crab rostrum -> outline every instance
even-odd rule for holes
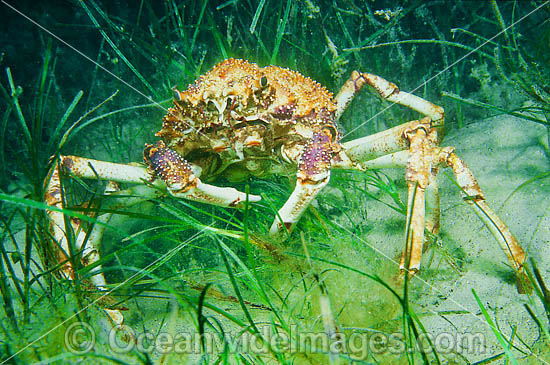
[[[439,230],[439,200],[436,177],[439,167],[451,167],[465,199],[492,232],[518,274],[523,275],[524,252],[506,226],[486,203],[483,193],[468,167],[455,153],[453,147],[439,147],[438,130],[443,129],[444,113],[442,108],[416,96],[399,90],[397,86],[376,75],[354,71],[336,96],[318,83],[292,70],[274,66],[261,67],[243,60],[229,59],[220,63],[183,91],[174,90],[175,96],[174,104],[163,119],[162,129],[156,134],[162,140],[145,148],[144,157],[147,167],[131,164],[120,164],[60,155],[60,163],[56,163],[47,186],[46,202],[51,206],[62,207],[60,170],[85,178],[99,178],[110,181],[135,184],[121,193],[141,196],[143,200],[158,196],[163,190],[177,197],[228,207],[242,207],[245,201],[256,202],[261,196],[247,195],[232,188],[218,187],[209,183],[221,175],[230,181],[239,181],[249,176],[264,177],[274,174],[296,175],[296,187],[280,210],[270,230],[272,235],[291,229],[321,189],[329,182],[330,172],[333,168],[361,170],[392,167],[404,168],[409,193],[407,219],[408,233],[400,267],[413,273],[419,270],[425,230],[437,234]],[[374,88],[382,98],[411,108],[425,115],[422,120],[415,120],[373,135],[342,143],[337,121],[353,98],[366,83]],[[59,261],[65,262],[62,272],[70,279],[75,274],[67,259],[68,248],[63,214],[53,209],[50,213],[52,230],[60,248]],[[95,225],[85,247],[80,247],[86,240],[77,220],[72,219],[74,231],[83,236],[76,239],[84,264],[97,261],[102,225]],[[99,267],[93,280],[96,287],[103,288],[105,283]],[[122,322],[122,315],[115,309],[109,313],[115,323]],[[117,194],[117,187],[112,183],[106,193]],[[111,215],[103,214],[97,218],[106,222]],[[130,198],[127,204],[134,204],[140,199]]]

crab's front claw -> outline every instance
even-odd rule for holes
[[[280,210],[270,230],[270,234],[274,236],[281,232],[284,226],[289,232],[315,197],[324,186],[328,184],[330,176],[330,170],[332,158],[341,148],[332,142],[332,135],[329,129],[323,129],[322,131],[314,133],[312,138],[304,148],[298,165],[297,180],[296,186],[292,194]]]
[[[193,172],[193,166],[177,153],[164,145],[165,144],[161,141],[156,144],[147,146],[144,153],[145,161],[149,164],[150,168],[166,185],[169,192],[173,196],[220,206],[229,207],[235,207],[239,208],[244,206],[246,201],[253,202],[259,201],[262,197],[255,195],[248,195],[233,188],[223,188],[203,183]]]
[[[289,231],[291,231],[292,227],[299,219],[305,210],[321,189],[328,183],[330,176],[329,172],[327,170],[324,174],[315,176],[315,180],[310,178],[299,172],[295,189],[289,198],[283,206],[278,212],[278,214],[270,229],[270,234],[274,236],[278,234],[283,230],[283,226]]]

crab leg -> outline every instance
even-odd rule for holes
[[[437,166],[432,166],[432,155],[431,146],[439,144],[434,126],[442,127],[444,120],[444,109],[412,94],[400,91],[396,85],[376,75],[354,71],[335,98],[337,103],[336,118],[340,117],[355,95],[367,84],[374,88],[383,99],[408,107],[428,116],[420,121],[412,121],[380,133],[344,143],[345,153],[349,159],[353,161],[363,168],[386,167],[406,165],[406,177],[408,188],[407,227],[406,248],[401,260],[401,269],[406,269],[415,272],[419,270],[424,238],[424,228],[436,233],[439,228],[439,200],[435,176],[437,172]],[[409,153],[404,153],[407,148]]]
[[[242,207],[248,198],[249,202],[258,202],[262,197],[255,195],[250,195],[240,192],[233,188],[222,188],[203,183],[193,172],[193,166],[182,157],[174,151],[166,147],[162,141],[153,146],[148,146],[144,152],[145,158],[157,175],[166,185],[169,193],[174,196],[220,206],[231,207]]]
[[[246,199],[246,194],[238,191],[233,188],[222,188],[203,183],[193,173],[194,168],[181,157],[168,148],[150,149],[151,154],[157,153],[156,165],[152,167],[166,185],[170,193],[175,196],[211,204],[230,207],[241,206]],[[81,178],[108,180],[125,183],[143,184],[147,181],[151,181],[159,188],[164,187],[153,176],[149,170],[144,166],[129,164],[120,164],[71,156],[60,156],[60,163],[65,170]],[[254,195],[249,195],[248,200],[252,202],[260,201],[261,197]],[[183,182],[189,185],[182,186]]]
[[[415,95],[406,92],[400,91],[396,85],[386,80],[379,76],[367,73],[361,73],[357,71],[353,71],[350,77],[342,87],[335,98],[337,104],[336,119],[340,118],[346,108],[358,92],[362,89],[365,84],[368,84],[376,90],[382,98],[387,100],[410,108],[430,117],[431,121],[438,122],[438,126],[442,126],[444,119],[444,109]]]
[[[437,167],[433,167],[431,172],[430,177],[429,183],[425,190],[425,196],[426,210],[425,221],[426,231],[430,232],[432,235],[436,235],[439,233],[440,225],[440,201],[438,189],[437,177],[438,169]]]
[[[100,260],[100,251],[102,239],[106,228],[106,225],[112,217],[113,213],[105,213],[96,218],[97,222],[93,227],[90,233],[87,244],[82,248],[81,259],[83,266],[87,266],[95,263]],[[108,290],[106,281],[102,271],[101,265],[97,265],[95,269],[90,272],[92,284],[101,292],[107,292]],[[103,308],[103,309],[116,327],[123,324],[124,320],[121,310],[128,310],[124,307],[116,308]],[[116,182],[108,181],[104,194],[111,195],[120,190],[119,186]],[[105,297],[105,302],[112,301],[109,297]],[[83,234],[82,229],[78,234]]]
[[[67,255],[71,252],[68,242],[64,217],[63,213],[49,209],[47,212],[50,220],[50,228],[59,248],[54,248],[58,263],[64,263],[61,269],[61,273],[68,279],[74,279],[74,270],[70,261]],[[86,233],[82,228],[78,219],[71,217],[68,221],[75,235],[75,249],[79,251],[82,250],[81,257],[81,261],[84,266],[91,264],[99,260],[98,245],[103,233],[103,228],[98,225],[94,226],[90,235],[88,244],[86,244]],[[59,165],[56,164],[46,188],[45,200],[48,205],[61,209],[63,208],[63,204],[61,183],[59,173]],[[91,279],[93,283],[100,291],[104,291],[106,282],[100,267],[97,267],[92,273]],[[122,325],[124,318],[119,309],[104,308],[110,320],[117,326]],[[97,219],[107,221],[110,215]],[[111,185],[110,189],[114,191],[115,187]]]
[[[451,167],[459,185],[464,192],[464,199],[474,210],[494,236],[518,275],[518,291],[523,292],[522,282],[524,274],[525,253],[504,222],[490,209],[478,184],[468,167],[454,152],[454,147],[437,147],[437,134],[434,128],[430,128],[429,118],[405,123],[408,128],[397,127],[374,135],[345,143],[343,152],[354,163],[351,165],[337,164],[333,167],[363,169],[397,167],[405,166],[409,197],[408,202],[407,227],[409,227],[405,252],[401,262],[401,269],[407,268],[413,273],[419,270],[425,229],[435,234],[439,231],[439,195],[437,189],[436,175],[439,167]],[[379,150],[361,144],[382,141],[381,135],[387,139],[384,145],[378,143]],[[396,151],[403,144],[403,140],[408,140],[409,150]]]
[[[82,247],[81,260],[84,266],[87,266],[97,262],[100,260],[100,256],[99,252],[102,239],[107,224],[112,216],[112,213],[106,213],[96,218],[96,219],[99,224],[95,224],[92,229],[85,247]],[[99,290],[106,290],[106,282],[99,264],[94,270],[90,272],[92,282]],[[120,190],[118,184],[112,181],[108,181],[104,194],[109,195]]]
[[[419,270],[423,246],[425,228],[432,232],[434,228],[439,226],[439,205],[436,179],[433,171],[432,154],[432,146],[437,140],[437,135],[434,129],[430,129],[430,118],[427,117],[419,121],[412,121],[384,132],[349,142],[344,144],[345,154],[353,161],[363,168],[406,167],[406,177],[408,189],[406,248],[401,260],[400,268],[415,272]],[[403,145],[408,146],[409,151],[399,151]],[[363,162],[364,158],[374,158],[373,160]],[[388,151],[393,153],[383,155]],[[428,217],[426,221],[426,211]]]
[[[409,154],[409,158],[407,162],[405,178],[407,182],[408,190],[407,221],[406,225],[407,229],[406,246],[405,252],[402,257],[400,266],[402,270],[414,272],[418,271],[420,267],[420,262],[424,240],[426,200],[425,199],[425,192],[431,182],[432,158],[432,142],[427,137],[427,131],[423,128],[418,128],[415,130],[406,132],[408,138],[410,142]]]
[[[335,151],[335,147],[332,142],[330,131],[324,130],[321,132],[315,132],[312,139],[305,147],[299,161],[296,186],[290,197],[279,211],[277,216],[270,229],[270,234],[275,235],[280,233],[284,225],[289,232],[292,227],[299,219],[311,202],[324,186],[329,182],[330,174],[330,165],[332,156]]]
[[[153,179],[147,168],[140,166],[113,163],[71,156],[60,156],[59,165],[55,166],[46,188],[45,200],[48,205],[62,209],[63,207],[59,167],[81,178],[98,178],[111,181],[142,184]],[[192,174],[192,167],[186,163],[179,170],[175,170],[167,175],[168,190],[175,196],[226,206],[235,206],[246,200],[246,195],[231,188],[220,188],[203,183]],[[53,234],[61,249],[59,262],[67,262],[61,270],[67,278],[74,278],[74,272],[64,253],[68,253],[69,249],[65,231],[65,222],[63,213],[56,210],[48,211]],[[85,239],[85,234],[81,229],[77,219],[70,219],[71,224],[76,236],[75,246],[79,250],[84,248],[83,243]],[[139,201],[159,196],[159,190],[151,187],[141,185],[140,196]],[[186,187],[181,188],[179,182],[173,179],[188,178],[194,185],[182,192]],[[169,160],[165,155],[157,154],[157,168],[161,169],[167,167],[162,164]],[[92,238],[97,242],[96,236],[102,237],[101,227],[92,232]],[[260,200],[259,196],[251,195],[247,198],[252,202]],[[105,279],[97,278],[97,282],[100,287]],[[153,183],[158,187],[162,187],[158,179]],[[93,251],[96,247],[89,247]]]
[[[127,206],[162,195],[162,188],[167,189],[173,196],[185,198],[223,206],[237,206],[242,204],[247,198],[246,194],[231,188],[220,188],[202,183],[199,178],[193,175],[193,167],[180,157],[174,157],[169,149],[157,149],[150,157],[154,160],[153,167],[162,179],[155,179],[151,173],[146,167],[129,164],[121,164],[82,158],[74,156],[60,156],[59,164],[55,165],[46,187],[45,201],[47,205],[60,209],[64,209],[60,176],[60,167],[65,171],[82,178],[108,180],[107,194],[115,196],[118,189],[114,182],[140,184],[130,190],[139,190],[139,198],[124,198],[123,202],[115,202],[111,208],[122,205]],[[99,245],[105,229],[104,225],[109,221],[111,214],[104,214],[97,217],[98,224],[94,225],[88,237],[82,228],[79,219],[71,218],[68,221],[75,236],[75,249],[81,252],[80,256],[82,264],[86,266],[99,261]],[[72,280],[75,274],[74,269],[68,256],[71,252],[63,213],[57,210],[48,210],[50,228],[58,246],[55,252],[57,261],[64,264],[60,271],[65,278]],[[92,271],[91,279],[94,286],[100,290],[105,290],[106,282],[100,266]],[[124,319],[119,309],[106,309],[107,314],[115,325],[121,325]],[[259,196],[249,195],[248,199],[252,202],[260,200]],[[148,181],[152,181],[153,186],[143,185]],[[169,172],[166,168],[173,166],[177,167]]]
[[[524,292],[523,284],[527,283],[524,271],[524,265],[526,258],[525,253],[514,236],[506,225],[488,205],[483,192],[468,166],[454,153],[454,149],[448,147],[448,152],[445,159],[442,163],[448,165],[454,172],[457,182],[463,191],[463,199],[475,212],[494,236],[507,257],[512,266],[516,270],[518,277],[518,291]]]
[[[60,164],[64,171],[71,173],[77,177],[89,179],[97,179],[127,183],[141,183],[151,180],[151,175],[145,167],[131,164],[120,164],[109,162],[83,158],[75,156],[60,156]]]
[[[275,235],[282,231],[283,224],[289,232],[292,230],[293,226],[299,219],[306,209],[323,187],[327,185],[330,177],[330,172],[327,171],[322,174],[318,174],[315,178],[316,180],[308,178],[305,174],[298,172],[298,176],[295,188],[291,195],[282,208],[278,211],[278,215],[275,220],[270,229],[270,234]]]
[[[367,168],[367,164],[371,163],[375,158],[381,157],[387,160],[389,159],[388,155],[409,149],[409,141],[405,132],[422,127],[429,130],[431,125],[429,116],[420,120],[414,120],[384,131],[343,143],[345,155],[352,161],[360,166]],[[392,157],[402,160],[408,158],[408,154],[398,154]],[[341,168],[354,168],[354,165],[346,166],[345,165]],[[340,164],[336,163],[333,167],[340,167]],[[346,159],[342,159],[345,164]]]
[[[445,113],[442,108],[412,94],[400,91],[396,85],[376,75],[354,71],[335,98],[337,103],[336,118],[340,117],[355,95],[367,84],[374,88],[382,98],[408,107],[428,116],[420,121],[412,121],[377,134],[344,143],[344,152],[347,158],[342,158],[340,163],[336,163],[334,167],[353,168],[368,168],[402,166],[406,159],[408,189],[409,193],[407,221],[408,233],[406,251],[410,257],[408,269],[418,270],[422,251],[423,227],[435,234],[439,231],[439,198],[435,176],[439,166],[448,166],[452,168],[459,184],[467,196],[465,200],[481,218],[497,240],[517,273],[522,275],[525,254],[515,238],[503,222],[488,206],[474,177],[463,161],[458,158],[451,149],[437,147],[439,141],[434,128],[443,126]],[[401,266],[407,266],[403,257]],[[422,136],[421,128],[426,132]],[[422,139],[429,141],[421,143]],[[347,159],[352,161],[351,166]]]
[[[429,126],[429,117],[419,121],[412,121],[391,129],[371,136],[344,143],[344,152],[359,168],[368,169],[391,168],[401,167],[406,169],[406,177],[408,188],[407,222],[408,232],[406,239],[406,248],[400,264],[401,268],[405,270],[406,263],[412,272],[419,271],[424,238],[424,229],[434,234],[439,232],[439,197],[436,177],[437,169],[432,160],[431,146],[436,138],[434,129],[429,139],[426,135],[426,130]],[[369,146],[365,139],[369,140],[383,149],[377,150]],[[403,150],[387,154],[385,152],[398,150],[401,145],[410,145],[407,150]],[[373,160],[362,161],[365,157]],[[381,142],[376,144],[376,140]]]

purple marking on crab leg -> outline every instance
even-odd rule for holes
[[[166,147],[162,141],[152,146],[148,146],[144,153],[145,159],[157,176],[161,178],[166,184],[170,190],[181,190],[186,191],[195,186],[195,182],[196,178],[193,174],[191,166],[184,158],[174,151]]]
[[[300,173],[304,175],[306,179],[313,179],[314,176],[327,170],[330,165],[333,152],[331,137],[328,133],[319,133],[315,132],[312,139],[305,147],[300,159],[299,168]]]

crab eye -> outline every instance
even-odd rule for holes
[[[264,88],[267,86],[268,82],[267,78],[266,76],[262,76],[260,79],[260,85],[263,89]]]
[[[173,88],[172,91],[173,91],[174,99],[178,101],[181,101],[182,99],[180,93],[177,89]]]

